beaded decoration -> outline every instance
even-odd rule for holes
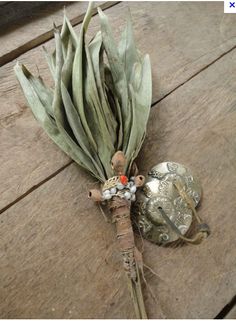
[[[128,176],[123,175],[119,176],[115,176],[106,181],[103,187],[102,192],[102,196],[103,200],[109,200],[113,198],[111,197],[117,196],[121,198],[125,198],[126,200],[135,201],[136,197],[135,195],[137,188],[134,181],[134,177],[131,177],[129,181],[127,177]]]

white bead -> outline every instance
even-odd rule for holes
[[[116,188],[112,188],[111,187],[110,192],[112,195],[116,194]]]
[[[125,186],[121,183],[117,183],[117,189],[121,190],[124,189]]]
[[[128,200],[130,199],[131,195],[131,193],[127,191],[124,193],[125,198]]]
[[[137,189],[135,185],[131,187],[130,190],[131,193],[135,193]]]
[[[129,184],[130,187],[134,185],[134,182],[132,181],[130,181]]]
[[[108,200],[112,198],[112,195],[110,194],[104,194],[103,196],[105,200]]]
[[[132,194],[131,199],[131,201],[135,201],[136,199],[136,198],[135,194]]]
[[[110,191],[109,190],[105,190],[103,193],[103,196],[104,200],[110,199],[111,197]]]
[[[136,177],[133,176],[129,178],[131,179],[129,180],[134,181],[134,178]]]

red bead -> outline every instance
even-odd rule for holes
[[[120,177],[120,181],[123,185],[127,185],[128,181],[128,178],[126,176],[122,175]]]

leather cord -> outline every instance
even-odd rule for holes
[[[178,228],[170,219],[161,206],[158,209],[161,214],[163,218],[166,222],[178,236],[179,238],[188,243],[193,244],[199,244],[210,235],[210,230],[209,226],[205,223],[203,223],[195,208],[195,205],[193,201],[187,194],[184,190],[182,184],[178,181],[176,180],[173,184],[178,191],[181,197],[185,200],[189,207],[192,211],[198,223],[197,227],[197,231],[195,235],[191,238],[182,235],[181,231]]]

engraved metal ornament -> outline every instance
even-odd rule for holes
[[[195,207],[199,203],[201,196],[201,187],[196,177],[194,177],[188,168],[180,164],[172,162],[164,162],[157,165],[151,169],[146,178],[146,182],[142,189],[137,192],[137,199],[134,208],[134,218],[144,238],[148,239],[150,241],[161,245],[176,241],[179,237],[166,222],[159,209],[161,207],[165,213],[184,236],[189,229],[193,218],[193,214],[186,201],[181,196],[174,184],[176,181],[181,184],[185,193],[194,201]]]

